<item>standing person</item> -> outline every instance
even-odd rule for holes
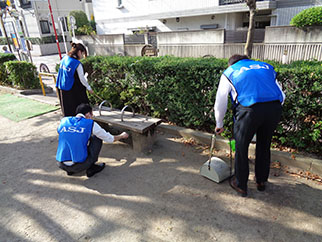
[[[228,62],[229,67],[224,72],[221,77],[216,96],[216,101],[214,106],[216,122],[216,133],[219,134],[223,132],[223,122],[224,116],[227,110],[227,96],[230,94],[234,107],[234,137],[236,141],[235,166],[235,175],[230,181],[230,185],[240,196],[247,196],[247,186],[249,173],[248,152],[249,144],[256,133],[256,144],[255,177],[258,191],[265,191],[265,184],[268,179],[270,167],[270,146],[273,133],[276,128],[281,116],[282,110],[281,103],[284,102],[285,96],[281,88],[276,79],[276,73],[271,65],[263,62],[250,60],[246,55],[233,55]]]
[[[128,134],[124,131],[121,135],[114,136],[102,129],[97,123],[92,120],[93,115],[91,106],[88,104],[81,104],[76,108],[77,115],[74,117],[63,117],[57,130],[59,135],[59,139],[56,157],[57,162],[59,167],[67,172],[67,175],[69,175],[86,170],[87,177],[90,177],[104,169],[106,163],[96,164],[102,145],[102,140],[109,143],[112,143],[119,140],[128,138]]]
[[[84,73],[83,66],[79,60],[87,56],[87,52],[85,48],[82,44],[78,43],[72,43],[72,49],[68,53],[61,61],[57,79],[56,87],[58,88],[58,92],[63,116],[75,116],[77,106],[82,103],[89,103],[89,100],[87,96],[86,89],[91,93],[93,92],[87,81],[87,77]]]

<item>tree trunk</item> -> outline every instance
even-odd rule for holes
[[[249,14],[250,12],[249,19],[249,26],[248,30],[246,43],[244,53],[246,55],[250,58],[251,58],[253,46],[253,40],[255,27],[255,23],[256,5],[256,0],[246,0],[246,3],[249,8]]]

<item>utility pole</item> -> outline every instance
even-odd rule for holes
[[[54,18],[53,17],[52,10],[50,2],[50,0],[48,0],[48,3],[51,17],[54,30],[56,41],[57,46],[59,54],[60,59],[62,59],[61,51],[60,48],[57,34],[55,26]]]

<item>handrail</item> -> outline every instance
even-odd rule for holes
[[[100,103],[99,108],[99,114],[101,117],[101,110],[104,103],[108,101],[106,100],[104,100],[104,101]],[[111,111],[113,108],[112,109],[112,104],[109,102],[108,102],[110,106]]]
[[[40,72],[39,71],[38,77],[39,75],[39,80],[41,87],[43,95],[44,96],[46,96],[44,85],[42,80],[42,76],[44,76],[53,77],[55,85],[56,85],[56,78],[55,74]],[[57,95],[58,97],[58,94]]]
[[[124,121],[123,118],[124,113],[125,109],[129,107],[130,108],[132,109],[132,117],[136,116],[135,115],[135,113],[133,107],[129,105],[126,105],[126,107],[125,105],[121,111],[121,121],[123,122]]]

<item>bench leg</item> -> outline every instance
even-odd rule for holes
[[[152,130],[148,130],[146,133],[142,134],[131,132],[133,150],[137,152],[150,152],[152,151],[152,147],[155,141],[156,137],[156,133],[154,129],[150,129]]]

